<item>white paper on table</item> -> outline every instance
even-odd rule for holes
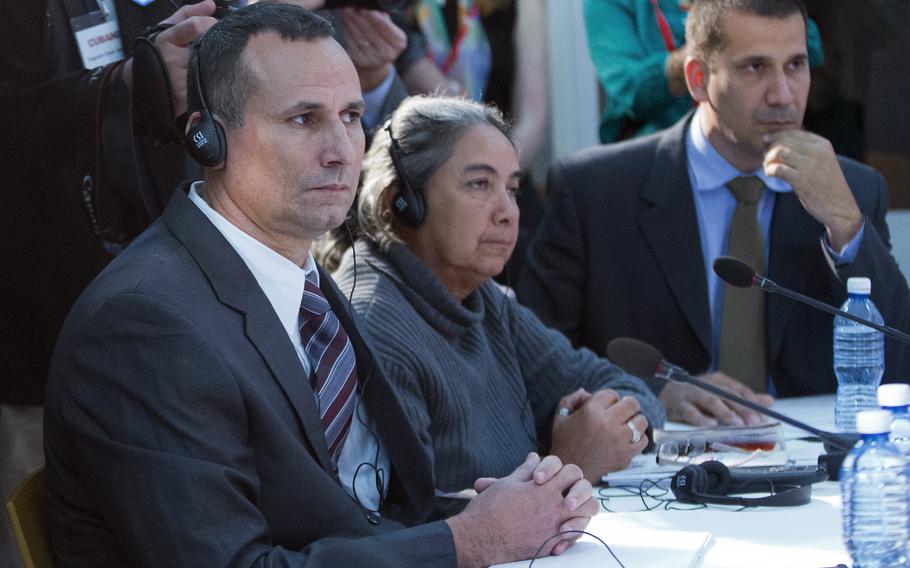
[[[699,568],[713,543],[712,533],[700,531],[656,530],[624,527],[612,522],[610,514],[599,514],[594,517],[586,530],[602,539],[627,568]],[[612,568],[618,566],[604,546],[588,535],[583,535],[580,540],[564,554],[558,557],[543,557],[534,561],[534,567],[549,568],[570,566],[574,568]],[[531,561],[524,561],[497,565],[498,568],[526,568]]]

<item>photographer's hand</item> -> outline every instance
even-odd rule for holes
[[[407,46],[407,35],[391,19],[388,14],[380,11],[345,8],[340,10],[342,26],[345,34],[345,49],[351,58],[360,77],[362,91],[367,92],[373,90],[385,80],[389,73],[395,60]]]
[[[205,0],[195,4],[185,5],[160,23],[172,25],[155,36],[155,45],[167,70],[174,102],[174,116],[179,116],[188,110],[186,91],[186,70],[188,66],[190,45],[217,21],[212,16],[216,10],[214,0]],[[132,57],[124,62],[122,78],[131,89],[132,87]]]

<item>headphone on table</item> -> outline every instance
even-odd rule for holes
[[[785,483],[774,484],[771,480],[753,476],[744,479],[731,472],[727,466],[718,461],[708,461],[702,464],[686,466],[676,473],[671,480],[671,489],[677,500],[684,503],[736,505],[743,507],[773,506],[784,507],[799,506],[809,503],[811,499],[811,485],[827,479],[827,472],[821,469]],[[768,493],[772,495],[754,498],[734,497],[728,493]]]
[[[392,210],[395,216],[404,224],[410,227],[418,227],[424,222],[426,214],[426,205],[423,195],[412,186],[401,161],[402,151],[392,132],[392,122],[390,117],[384,127],[390,139],[389,153],[399,181],[397,191],[392,201]]]
[[[194,54],[190,62],[192,68],[188,74],[188,85],[187,92],[188,96],[194,96],[196,104],[190,108],[198,108],[200,115],[196,122],[186,131],[185,144],[188,153],[196,162],[205,167],[216,167],[225,162],[227,152],[226,139],[222,125],[214,118],[208,107],[200,78],[198,42],[193,44]]]

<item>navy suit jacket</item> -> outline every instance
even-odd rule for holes
[[[241,258],[187,196],[185,184],[175,195],[166,212],[88,287],[67,319],[53,358],[48,386],[45,425],[49,519],[54,553],[59,566],[455,566],[455,553],[451,533],[444,521],[404,530],[399,522],[415,525],[427,520],[433,500],[431,466],[340,292],[326,273],[321,274],[322,289],[352,341],[357,357],[362,402],[375,422],[375,432],[391,458],[389,505],[379,523],[348,496],[334,476],[312,389],[295,351],[274,310]]]
[[[707,287],[697,219],[687,166],[685,138],[691,114],[672,127],[643,139],[592,148],[551,167],[548,183],[549,205],[528,254],[528,264],[518,286],[518,299],[533,309],[544,322],[565,332],[573,342],[603,354],[610,339],[632,336],[657,346],[668,360],[698,374],[709,368],[712,336]],[[846,300],[846,278],[865,275],[872,279],[872,297],[888,324],[906,331],[910,320],[910,296],[906,282],[891,254],[886,222],[887,188],[883,178],[872,169],[840,156],[840,166],[865,218],[865,234],[855,261],[833,273],[818,242],[825,228],[804,210],[795,193],[778,193],[773,213],[767,276],[782,286],[839,307]],[[832,365],[832,316],[772,294],[766,301],[767,360],[779,397],[833,392],[837,388]],[[886,379],[910,379],[910,348],[886,338]]]

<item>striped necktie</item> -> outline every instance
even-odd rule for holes
[[[314,370],[312,374],[312,386],[316,396],[322,425],[333,464],[336,468],[340,451],[351,424],[357,397],[355,388],[357,383],[356,360],[350,340],[318,286],[307,278],[300,308],[301,338],[307,356]]]
[[[737,288],[728,285],[724,287],[719,342],[718,369],[739,380],[756,392],[767,392],[767,377],[765,331],[765,293],[757,288]],[[727,186],[737,201],[729,232],[727,255],[740,259],[760,273],[764,270],[764,239],[757,220],[757,208],[764,186],[760,178],[753,176],[735,178]]]

